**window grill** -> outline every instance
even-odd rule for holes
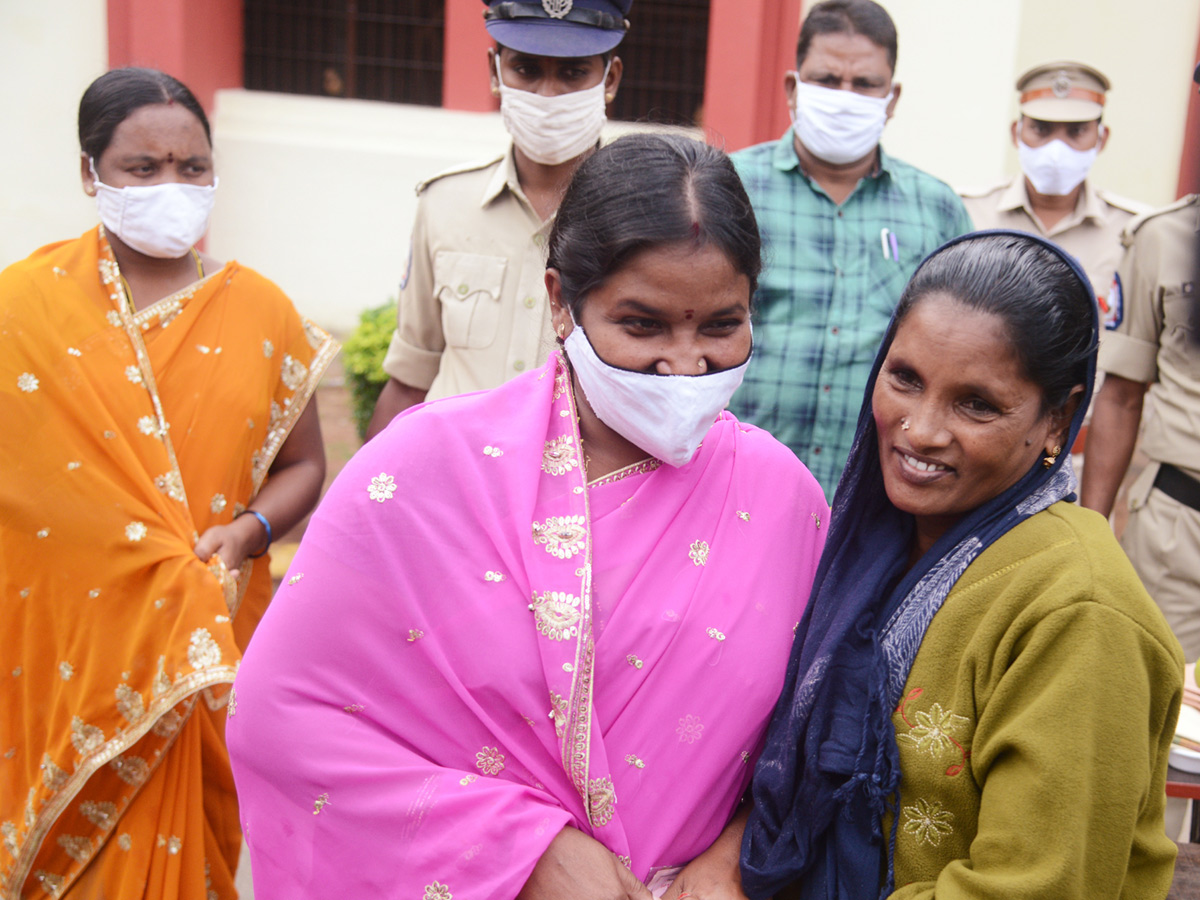
[[[460,0],[245,0],[245,87],[264,91],[349,97],[439,106],[442,94],[445,3]],[[710,0],[637,0],[632,11],[633,27],[617,51],[625,63],[623,82],[610,111],[616,119],[688,125],[701,123]]]
[[[632,28],[616,52],[625,64],[622,82],[610,111],[613,118],[677,125],[702,124],[710,0],[635,0],[630,13]]]
[[[258,90],[359,98],[437,106],[441,105],[445,0],[290,0],[284,2],[245,0],[245,87]]]

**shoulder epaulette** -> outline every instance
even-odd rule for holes
[[[1011,183],[1011,179],[1005,179],[984,187],[973,187],[958,189],[957,192],[961,197],[973,199],[984,197],[1003,189],[1007,188]]]
[[[1152,207],[1140,201],[1130,199],[1101,188],[1096,188],[1094,193],[1103,201],[1111,206],[1134,215],[1141,215],[1152,211]]]
[[[416,187],[416,194],[420,195],[428,186],[443,179],[457,175],[479,171],[487,168],[503,160],[506,153],[502,153],[488,158],[463,163],[444,170],[420,182]]]
[[[1129,221],[1122,233],[1122,241],[1127,246],[1131,243],[1133,235],[1146,222],[1163,214],[1186,208],[1190,205],[1200,204],[1200,194],[1189,194],[1165,206],[1148,210],[1137,215]]]

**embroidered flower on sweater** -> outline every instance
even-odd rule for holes
[[[952,821],[954,817],[950,811],[943,809],[940,801],[928,801],[918,798],[914,804],[903,808],[904,821],[903,831],[914,836],[918,844],[927,844],[931,846],[939,846],[943,837],[954,832]]]
[[[957,745],[955,738],[969,722],[967,718],[943,709],[940,704],[935,702],[928,711],[918,711],[914,713],[915,724],[911,726],[910,731],[899,736],[901,740],[906,740],[916,745],[919,750],[935,756],[954,749]]]

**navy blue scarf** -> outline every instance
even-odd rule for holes
[[[741,861],[743,889],[752,900],[759,900],[798,880],[800,897],[824,900],[862,900],[885,896],[892,891],[892,856],[896,816],[890,836],[882,834],[885,811],[893,812],[900,777],[898,752],[891,717],[926,629],[955,582],[979,554],[1018,523],[1060,499],[1073,499],[1075,483],[1068,450],[1048,470],[1039,462],[1012,487],[962,518],[910,569],[905,571],[913,535],[913,519],[890,504],[883,484],[871,398],[880,369],[896,332],[894,318],[872,368],[847,466],[836,490],[829,532],[808,605],[798,628],[783,687],[752,782],[753,808],[744,835]],[[1067,261],[1091,297],[1091,284],[1076,260],[1051,243],[1022,232],[990,231],[960,236],[932,253],[985,234],[1002,234],[1036,241]],[[1084,395],[1071,424],[1067,448],[1074,443],[1089,403],[1095,371],[1095,345],[1093,341]]]

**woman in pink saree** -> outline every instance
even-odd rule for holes
[[[320,507],[238,673],[227,729],[257,897],[554,898],[742,897],[737,862],[745,814],[739,813],[823,544],[828,508],[815,480],[783,444],[723,411],[751,353],[750,302],[760,265],[758,232],[743,188],[724,154],[686,138],[632,135],[603,148],[582,165],[562,203],[551,235],[547,279],[554,324],[565,347],[543,367],[494,390],[424,404],[403,414],[349,463]]]

